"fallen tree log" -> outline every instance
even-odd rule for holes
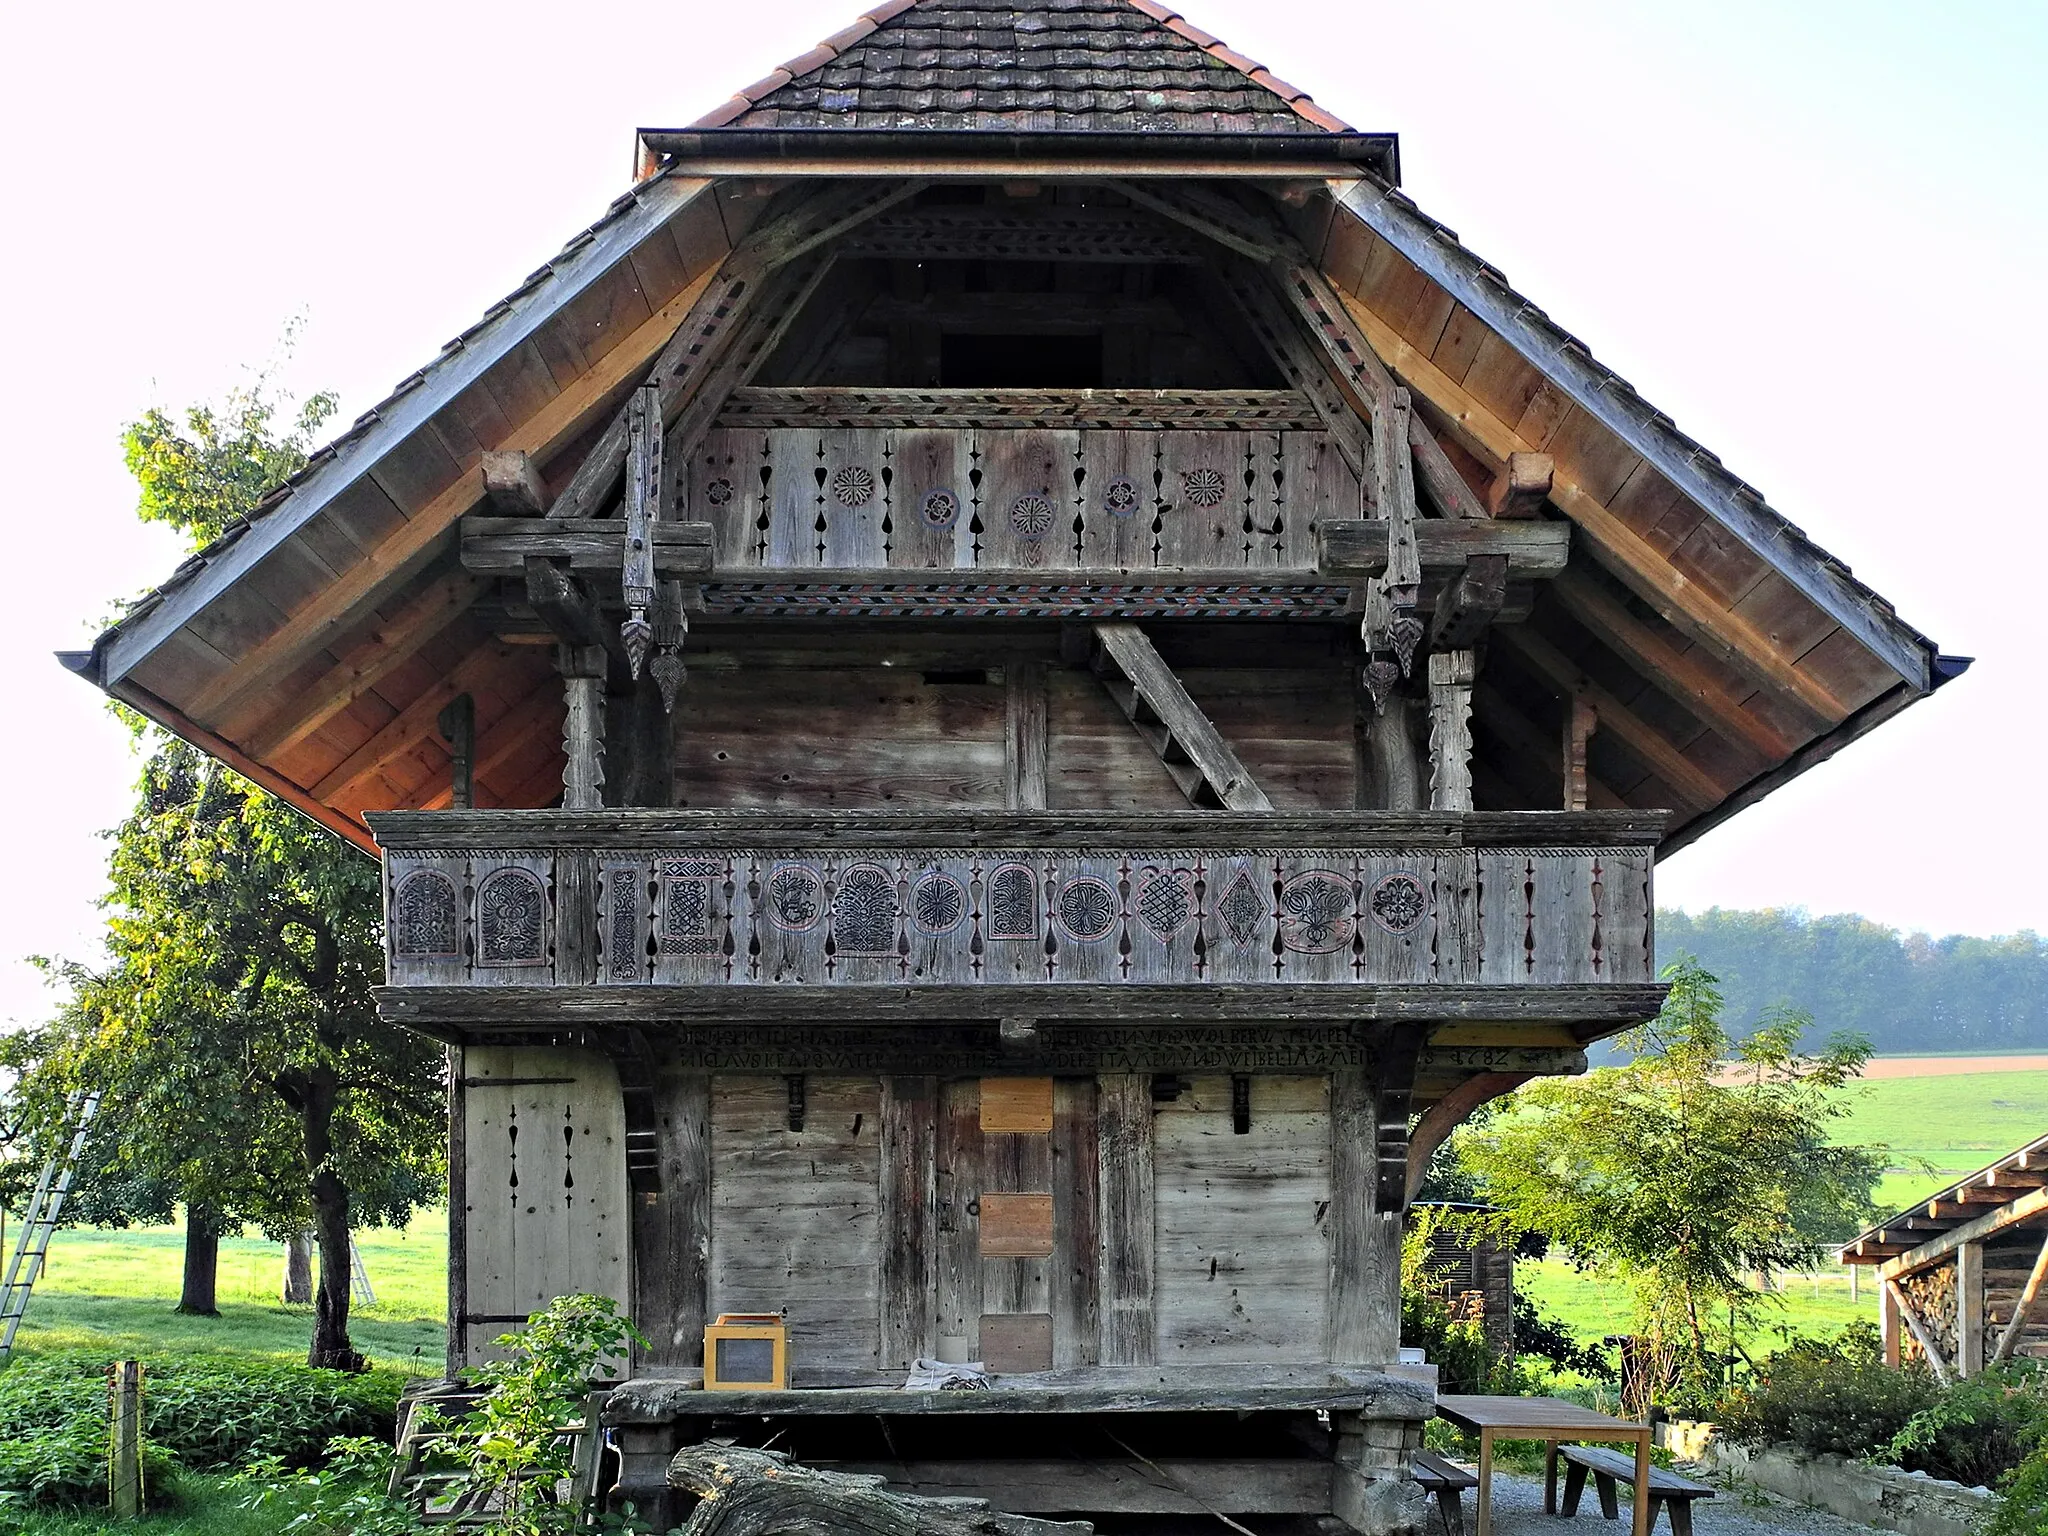
[[[781,1453],[717,1444],[684,1447],[669,1464],[668,1483],[700,1500],[682,1528],[684,1536],[1092,1536],[1092,1523],[1047,1520],[993,1511],[982,1499],[925,1497],[889,1492],[882,1477],[821,1471],[800,1466]]]

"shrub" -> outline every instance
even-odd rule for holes
[[[2037,1448],[2021,1463],[2005,1490],[2005,1497],[1988,1526],[1985,1536],[2048,1536],[2048,1448]]]
[[[1884,1364],[1878,1332],[1869,1323],[1857,1323],[1831,1339],[1801,1339],[1772,1355],[1758,1369],[1757,1381],[1726,1396],[1717,1412],[1725,1434],[1747,1444],[1788,1443],[1810,1454],[1830,1452],[1863,1458],[1890,1444],[1920,1412],[1932,1406],[1941,1394],[1932,1377],[1922,1367],[1890,1368]]]
[[[1989,1484],[2011,1472],[2048,1440],[2048,1379],[2033,1362],[2013,1362],[1954,1383],[1908,1421],[1883,1449],[1884,1456],[1905,1468],[1970,1485]]]
[[[279,1363],[202,1358],[145,1360],[144,1397],[145,1480],[151,1487],[163,1487],[176,1465],[199,1471],[224,1470],[268,1458],[290,1466],[311,1466],[336,1435],[391,1436],[399,1380],[388,1373],[358,1376]],[[109,1417],[105,1359],[88,1353],[67,1353],[18,1359],[0,1375],[0,1498],[17,1505],[76,1506],[100,1504],[106,1500]]]

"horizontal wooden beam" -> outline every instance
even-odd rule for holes
[[[1957,1227],[1886,1262],[1880,1273],[1888,1279],[1907,1274],[1947,1257],[1965,1243],[1980,1241],[2048,1212],[2048,1188],[2034,1190]]]
[[[1554,458],[1546,453],[1512,452],[1489,490],[1486,501],[1486,511],[1496,519],[1537,518],[1553,487],[1555,475]]]
[[[620,571],[627,537],[623,519],[540,519],[473,516],[462,519],[461,560],[465,568],[478,574],[513,575],[521,573],[528,557],[566,561],[572,569]],[[657,572],[685,579],[700,579],[712,571],[713,528],[709,523],[662,521],[650,525]]]
[[[471,848],[594,849],[620,852],[755,847],[1062,849],[1115,847],[1135,851],[1206,847],[1264,847],[1400,849],[1514,847],[1655,847],[1667,819],[1658,811],[1384,812],[1380,811],[1236,813],[954,810],[938,812],[662,810],[617,808],[595,813],[552,810],[437,812],[372,811],[366,819],[388,851],[461,853]]]
[[[1554,483],[1549,500],[1588,534],[1587,550],[1679,630],[1778,695],[1810,718],[1817,731],[1833,727],[1850,713],[1849,707],[1777,649],[1770,637],[1687,579],[1608,507],[1561,473]],[[1380,356],[1414,394],[1432,405],[1467,449],[1496,466],[1503,466],[1511,453],[1538,450],[1365,306],[1347,295],[1342,300]]]
[[[1473,558],[1498,555],[1507,560],[1506,579],[1513,581],[1551,579],[1566,568],[1571,544],[1571,526],[1562,522],[1503,523],[1488,519],[1477,520],[1439,518],[1416,521],[1414,534],[1424,570],[1447,571],[1464,568]],[[1323,575],[1362,578],[1380,573],[1385,568],[1388,536],[1384,519],[1333,519],[1318,524],[1319,570]]]
[[[1071,430],[1310,431],[1324,425],[1309,398],[1295,390],[981,389],[910,389],[830,387],[744,387],[734,390],[719,407],[719,426],[777,427],[1018,429],[1039,426]]]
[[[484,1032],[612,1023],[657,1028],[695,1023],[884,1022],[945,1025],[1026,1016],[1044,1023],[1213,1023],[1254,1018],[1267,1022],[1319,1020],[1362,1024],[1450,1020],[1637,1023],[1657,1015],[1668,988],[1658,983],[1610,983],[1574,986],[1462,984],[1075,984],[1030,985],[839,986],[814,984],[553,986],[422,986],[377,988],[379,1012],[393,1022],[443,1024]]]
[[[1580,695],[1597,710],[1601,730],[1621,740],[1628,750],[1694,808],[1705,809],[1718,803],[1730,790],[1683,755],[1672,741],[1589,678],[1549,641],[1525,626],[1499,629],[1496,638],[1526,662],[1567,699]]]

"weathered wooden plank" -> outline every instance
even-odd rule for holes
[[[1159,1356],[1177,1362],[1256,1361],[1296,1356],[1318,1347],[1327,1326],[1330,1254],[1327,1222],[1332,1196],[1330,1109],[1326,1078],[1253,1076],[1249,1127],[1243,1134],[1232,1134],[1230,1077],[1185,1079],[1178,1097],[1158,1106],[1154,1122],[1157,1331]]]
[[[720,425],[733,427],[870,426],[906,430],[932,428],[1009,430],[1039,427],[1108,432],[1163,429],[1260,430],[1317,435],[1323,423],[1305,396],[1290,390],[966,389],[922,388],[756,387],[737,388],[721,408]]]
[[[1020,657],[1006,665],[1005,679],[1005,806],[1012,810],[1044,809],[1047,804],[1049,768],[1049,722],[1044,664],[1039,661]]]
[[[977,1216],[982,1185],[982,1140],[979,1122],[979,1080],[970,1078],[943,1082],[940,1087],[935,1166],[935,1208],[937,1220],[937,1358],[960,1363],[979,1358],[979,1322],[983,1309],[983,1276]]]
[[[803,1083],[806,1108],[803,1130],[789,1129],[789,1088],[783,1076],[719,1076],[713,1084],[711,1123],[713,1177],[709,1306],[711,1312],[783,1312],[791,1332],[791,1381],[850,1376],[881,1380],[880,1284],[884,1252],[879,1218],[881,1090],[875,1078],[807,1076]]]
[[[838,1462],[818,1464],[831,1470],[886,1478],[890,1488],[927,1497],[982,1497],[1001,1509],[1022,1513],[1084,1511],[1090,1514],[1267,1515],[1327,1513],[1330,1506],[1330,1467],[1319,1459],[1179,1459],[1163,1456],[1145,1463],[1117,1458],[1038,1460]]]
[[[881,1366],[886,1371],[907,1371],[912,1360],[935,1357],[938,1347],[938,1267],[939,1247],[935,1179],[940,1098],[938,1080],[930,1076],[889,1076],[882,1082],[880,1219],[883,1241],[881,1288]]]
[[[1052,1135],[1052,1191],[1054,1202],[1054,1252],[1050,1270],[1054,1369],[1092,1367],[1100,1357],[1100,1163],[1096,1081],[1088,1078],[1062,1077],[1055,1084],[1055,1120]]]
[[[1156,1358],[1153,1115],[1149,1075],[1122,1073],[1102,1076],[1097,1082],[1098,1132],[1100,1164],[1099,1211],[1100,1358],[1104,1365],[1148,1365]]]
[[[1382,1363],[1396,1356],[1399,1339],[1399,1251],[1401,1232],[1398,1217],[1384,1218],[1377,1212],[1377,1125],[1374,1084],[1369,1074],[1355,1068],[1331,1073],[1329,1130],[1331,1206],[1327,1357],[1337,1363]]]
[[[707,1294],[711,1228],[711,1075],[664,1065],[656,1070],[654,1111],[660,1190],[651,1197],[641,1196],[633,1208],[634,1298],[632,1317],[650,1344],[644,1363],[661,1368],[701,1365],[704,1326],[708,1323]]]

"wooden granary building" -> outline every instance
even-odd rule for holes
[[[1400,192],[1394,136],[1354,131],[1155,0],[891,0],[688,129],[640,133],[640,179],[605,216],[69,665],[385,861],[390,956],[383,1008],[451,1047],[451,1367],[558,1292],[611,1293],[651,1340],[609,1408],[643,1501],[672,1449],[711,1426],[1018,1509],[1332,1512],[1363,1530],[1410,1520],[1405,1471],[1433,1386],[1397,1362],[1399,1215],[1427,1153],[1471,1108],[1537,1074],[1582,1070],[1585,1044],[1654,1014],[1653,865],[1961,670]],[[786,1390],[704,1391],[704,1328],[724,1313],[778,1314],[787,1330]],[[905,1391],[916,1360],[984,1363],[988,1391]]]

